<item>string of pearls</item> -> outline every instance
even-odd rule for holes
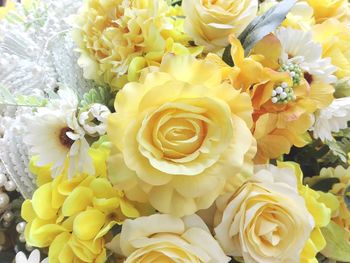
[[[14,182],[8,179],[6,175],[2,173],[0,173],[0,221],[5,229],[10,227],[15,216],[13,212],[11,210],[11,201],[9,196],[8,193],[16,190],[16,186]],[[0,251],[2,251],[5,247],[6,240],[6,236],[3,231],[1,234],[2,238],[5,242],[4,244],[0,244]]]

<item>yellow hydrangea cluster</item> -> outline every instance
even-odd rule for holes
[[[79,47],[80,56],[78,63],[84,70],[84,76],[89,79],[108,84],[113,88],[120,88],[128,81],[133,81],[137,80],[140,70],[146,66],[159,65],[165,53],[170,52],[177,54],[192,54],[197,55],[201,53],[202,47],[193,47],[189,44],[190,38],[183,33],[182,25],[183,23],[181,9],[169,6],[165,0],[137,0],[133,1],[125,0],[87,0],[79,14],[73,17],[72,22],[74,29],[74,38]]]
[[[333,184],[329,192],[334,195],[338,199],[338,203],[336,211],[332,215],[332,221],[342,228],[345,232],[345,236],[350,246],[350,211],[347,206],[345,202],[345,192],[350,185],[350,168],[345,169],[345,168],[341,166],[337,166],[336,168],[323,168],[321,171],[319,176],[311,177],[307,182],[308,184],[313,185],[325,179],[330,178],[335,178],[339,180],[339,182]]]
[[[140,213],[135,205],[128,200],[121,191],[115,189],[106,177],[106,150],[90,149],[90,154],[93,158],[96,171],[95,177],[84,174],[76,175],[73,179],[68,180],[65,172],[53,180],[49,179],[50,167],[38,167],[32,162],[31,167],[33,173],[37,174],[40,186],[35,192],[31,200],[26,200],[22,206],[22,216],[27,223],[25,234],[26,241],[29,245],[41,248],[49,247],[49,261],[53,263],[80,262],[106,262],[105,236],[114,225],[120,224],[127,218],[134,218],[140,216]]]

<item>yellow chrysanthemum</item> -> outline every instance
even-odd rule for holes
[[[350,76],[350,29],[348,24],[340,22],[335,19],[329,19],[323,23],[315,26],[313,30],[313,34],[315,41],[321,43],[323,48],[323,57],[330,57],[332,61],[332,64],[336,66],[337,70],[336,74],[338,78],[345,78]]]
[[[116,186],[123,190],[130,199],[142,202],[149,201],[158,211],[179,216],[192,214],[200,209],[208,208],[222,192],[228,181],[240,186],[242,173],[247,174],[252,172],[251,160],[255,153],[255,141],[249,129],[252,123],[251,115],[252,109],[249,95],[233,89],[231,85],[223,81],[220,68],[212,63],[196,59],[191,56],[177,56],[170,54],[163,59],[158,71],[145,71],[140,82],[130,82],[117,94],[115,102],[116,113],[110,115],[107,132],[109,137],[120,152],[112,156],[110,162],[110,178]]]
[[[199,54],[203,48],[189,47],[190,38],[183,33],[182,28],[182,19],[178,20],[180,9],[171,7],[163,0],[137,0],[133,1],[123,0],[87,0],[79,14],[72,19],[75,28],[74,33],[74,37],[78,45],[81,55],[78,61],[79,65],[84,69],[84,77],[109,84],[114,88],[119,88],[128,81],[133,81],[137,80],[140,69],[152,65],[159,65],[163,56],[167,52],[172,52],[178,54]]]
[[[299,165],[295,163],[291,162],[279,162],[277,167],[286,168],[291,168],[294,172],[297,177],[298,183],[298,187],[300,195],[304,198],[306,206],[309,212],[314,218],[315,226],[311,234],[309,239],[306,243],[304,248],[301,253],[301,258],[300,263],[317,263],[316,255],[326,246],[326,241],[321,231],[321,228],[327,226],[330,221],[332,212],[336,209],[335,203],[337,202],[335,198],[330,194],[312,190],[312,189],[302,183],[303,179],[303,175]]]
[[[350,18],[350,12],[348,0],[302,0],[300,1],[306,2],[312,7],[314,11],[314,15],[316,22],[317,23],[321,23],[330,18],[335,18],[341,21],[348,22]]]
[[[22,210],[22,217],[28,222],[25,231],[25,237],[28,244],[37,247],[49,247],[49,259],[51,263],[82,262],[104,262],[106,256],[106,252],[104,246],[104,237],[111,228],[116,224],[120,224],[127,218],[134,218],[140,216],[139,212],[131,202],[127,200],[122,192],[114,188],[109,181],[105,178],[106,172],[106,158],[103,152],[96,151],[92,151],[92,156],[94,161],[96,172],[96,176],[89,176],[84,174],[76,175],[73,179],[68,180],[66,174],[62,174],[51,181],[46,177],[50,172],[50,167],[37,167],[32,163],[32,171],[37,172],[40,179],[41,185],[35,192],[31,200],[27,200],[23,203]]]

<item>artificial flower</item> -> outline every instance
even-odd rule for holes
[[[288,69],[281,64],[282,58],[285,51],[279,39],[275,36],[270,34],[257,44],[249,57],[244,57],[244,51],[239,40],[232,36],[230,37],[231,49],[231,55],[234,61],[235,66],[231,68],[224,66],[225,77],[236,88],[249,92],[254,108],[253,118],[255,123],[253,129],[254,136],[257,140],[258,150],[255,160],[256,163],[265,163],[270,159],[277,158],[283,154],[288,153],[293,145],[300,147],[304,146],[308,143],[308,139],[304,135],[312,125],[313,121],[313,114],[318,108],[323,108],[329,105],[333,99],[333,94],[334,88],[326,82],[322,82],[315,77],[310,84],[303,76],[303,70],[298,66],[292,64],[288,64]],[[330,65],[325,72],[325,76],[319,78],[321,79],[332,80],[333,77],[329,71]],[[208,58],[215,61],[219,64],[218,59],[212,55]],[[300,61],[309,61],[300,55]]]
[[[234,257],[243,258],[245,263],[260,262],[279,262],[300,263],[301,252],[315,225],[314,220],[307,208],[304,199],[299,193],[297,179],[292,170],[288,169],[281,169],[271,165],[267,166],[257,167],[256,174],[243,184],[236,192],[225,195],[219,198],[216,203],[217,207],[216,217],[214,222],[215,226],[215,236],[227,254]]]
[[[186,33],[193,38],[196,44],[204,46],[207,51],[216,51],[228,45],[228,36],[231,34],[239,35],[256,16],[258,7],[258,0],[229,0],[223,1],[183,0],[182,5],[183,11],[186,17],[184,27]]]
[[[310,178],[306,181],[311,187],[322,180],[330,178],[335,178],[339,181],[334,183],[329,191],[329,193],[334,195],[339,203],[336,207],[331,220],[339,226],[345,232],[345,236],[350,245],[350,211],[345,202],[345,193],[347,189],[350,185],[350,168],[345,169],[343,166],[338,166],[334,168],[325,168],[321,169],[319,176],[315,176]]]
[[[297,2],[292,8],[281,25],[284,27],[291,27],[297,29],[301,29],[305,31],[310,30],[313,24],[314,25],[315,24],[315,20],[313,14],[313,8],[306,2]],[[277,4],[278,4],[278,0],[267,0],[263,2],[262,2],[259,7],[259,15],[263,14],[264,13]]]
[[[110,180],[119,188],[124,191],[128,198],[141,202],[149,201],[154,208],[161,212],[181,216],[191,214],[198,210],[209,207],[223,190],[228,181],[238,185],[251,171],[251,160],[255,153],[255,141],[249,130],[252,123],[251,115],[252,109],[249,95],[233,89],[231,85],[223,82],[221,69],[213,63],[195,59],[191,56],[177,56],[170,54],[163,59],[158,71],[145,72],[140,82],[129,83],[117,94],[115,102],[116,113],[110,115],[107,131],[108,136],[120,152],[110,157]]]
[[[330,18],[335,18],[341,21],[348,22],[350,19],[350,13],[349,4],[347,0],[300,0],[306,2],[313,8],[315,20],[316,20],[316,23],[321,23],[325,21]]]
[[[315,26],[313,30],[313,36],[314,40],[318,42],[322,45],[323,53],[323,57],[330,57],[333,65],[337,67],[336,75],[339,79],[344,78],[350,76],[350,29],[347,23],[343,22],[344,23],[340,22],[336,19],[329,19],[324,22]]]
[[[312,128],[314,138],[319,138],[323,141],[329,140],[330,141],[334,140],[332,132],[337,132],[348,127],[348,123],[350,120],[350,100],[349,96],[344,98],[335,99],[327,108],[321,110],[315,114],[315,122]]]
[[[278,165],[279,168],[287,168],[292,169],[297,179],[298,184],[298,188],[300,195],[304,198],[307,209],[314,219],[315,225],[311,233],[310,237],[306,243],[302,251],[301,250],[300,263],[317,262],[316,257],[317,253],[324,249],[326,245],[326,241],[322,233],[321,229],[327,226],[330,222],[331,216],[337,208],[336,204],[337,202],[333,195],[328,193],[324,193],[320,191],[315,191],[308,186],[303,184],[303,174],[299,165],[295,163],[291,162],[279,162]]]
[[[36,250],[33,250],[27,259],[26,255],[21,251],[17,253],[15,259],[15,263],[49,263],[48,258],[44,259],[45,260],[40,261],[40,253],[38,249],[34,249]]]
[[[280,63],[282,67],[289,64],[300,67],[305,78],[311,86],[315,82],[328,84],[333,83],[338,79],[332,74],[336,72],[336,67],[331,64],[331,60],[329,57],[325,58],[322,57],[322,46],[313,40],[311,31],[305,32],[301,30],[297,30],[290,28],[284,28],[282,27],[276,31],[276,36],[281,44]],[[332,93],[332,89],[330,89],[330,93]]]
[[[63,89],[58,91],[59,98],[51,100],[47,106],[38,108],[34,115],[30,115],[26,116],[25,120],[27,127],[27,134],[23,140],[30,148],[31,155],[38,155],[37,164],[39,166],[51,165],[52,176],[55,177],[61,173],[68,162],[68,177],[72,177],[74,174],[82,172],[90,174],[94,174],[94,169],[91,157],[88,153],[89,149],[89,145],[85,138],[85,132],[79,124],[76,116],[78,105],[78,100],[76,94],[71,90],[67,89]]]
[[[204,263],[226,263],[230,261],[214,238],[205,224],[196,214],[182,218],[178,218],[167,214],[156,214],[146,217],[142,217],[132,220],[126,220],[119,235],[108,245],[113,251],[120,252],[125,256],[125,263],[162,262],[181,262]]]
[[[67,179],[67,175],[63,173],[51,181],[42,185],[35,191],[31,200],[26,200],[22,206],[22,217],[27,223],[25,231],[26,242],[33,246],[42,248],[49,247],[49,261],[62,263],[71,262],[104,262],[106,255],[104,237],[115,224],[120,224],[127,218],[132,218],[140,216],[138,209],[125,196],[122,192],[112,187],[111,183],[106,178],[106,156],[103,149],[99,150],[97,149],[92,152],[96,174],[95,176],[80,174],[69,180]],[[48,173],[41,168],[37,172],[44,173]]]
[[[106,132],[106,125],[107,119],[110,113],[110,110],[104,105],[97,103],[93,103],[95,104],[90,105],[88,109],[88,110],[81,112],[79,116],[79,122],[80,124],[86,132],[88,134],[92,136],[96,136],[97,135],[101,136],[105,134]]]
[[[151,65],[158,65],[161,61],[163,55],[167,52],[172,52],[178,54],[188,54],[192,53],[196,55],[200,53],[202,48],[198,47],[192,47],[188,44],[191,39],[183,33],[182,27],[182,23],[178,9],[168,6],[167,2],[163,0],[137,0],[133,1],[123,0],[89,0],[84,3],[84,5],[77,15],[72,18],[71,22],[74,26],[74,38],[79,47],[80,57],[78,61],[79,65],[83,68],[85,77],[100,82],[109,84],[114,88],[121,88],[128,80],[133,81],[137,80],[140,70],[145,67]]]

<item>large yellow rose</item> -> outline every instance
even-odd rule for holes
[[[337,67],[336,76],[339,78],[350,77],[350,29],[347,23],[342,23],[335,19],[329,19],[323,23],[315,26],[313,32],[315,41],[316,41],[322,44],[323,52],[323,57],[330,57],[333,65]]]
[[[227,254],[236,257],[242,257],[245,263],[259,262],[274,263],[272,262],[299,263],[301,252],[313,229],[315,224],[313,219],[306,206],[304,199],[298,192],[297,180],[291,169],[279,169],[273,166],[267,167],[259,167],[257,173],[246,182],[242,186],[239,190],[232,194],[228,194],[217,199],[217,213],[214,221],[216,237],[219,242]]]
[[[182,3],[183,9],[186,17],[185,22],[185,32],[194,39],[196,44],[205,46],[208,51],[216,50],[224,47],[228,45],[228,36],[233,33],[238,36],[245,28],[256,16],[258,8],[258,0],[222,0],[218,1],[206,0],[183,0]]]
[[[209,207],[222,192],[229,181],[238,186],[241,182],[241,172],[250,174],[250,164],[256,150],[255,141],[249,129],[252,124],[252,108],[249,95],[236,90],[229,83],[223,83],[221,70],[217,65],[188,56],[176,56],[168,54],[156,72],[146,72],[139,83],[129,83],[117,94],[115,102],[116,113],[110,115],[108,126],[108,135],[120,152],[113,155],[110,160],[110,179],[117,187],[125,192],[128,198],[142,202],[149,201],[158,211],[179,216],[191,214],[198,210]]]
[[[124,263],[135,263],[158,262],[166,263],[177,262],[206,263],[225,263],[230,261],[230,258],[226,256],[219,245],[213,237],[205,224],[198,216],[194,215],[188,216],[181,219],[165,214],[156,214],[148,217],[141,217],[134,220],[127,220],[124,224],[120,236],[118,236],[108,245],[112,250],[121,252],[126,258]]]

